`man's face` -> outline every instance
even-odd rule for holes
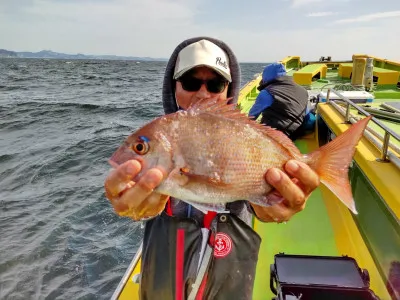
[[[227,97],[228,85],[225,79],[214,71],[206,67],[198,67],[186,73],[176,81],[176,89],[175,96],[179,107],[186,110],[190,105],[200,100],[207,99],[215,101],[226,101]],[[204,81],[201,84],[200,81]],[[208,84],[205,84],[206,80]]]

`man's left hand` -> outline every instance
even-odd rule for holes
[[[285,170],[287,174],[276,168],[272,168],[268,170],[265,176],[267,182],[276,189],[268,196],[280,202],[281,203],[268,207],[264,207],[251,203],[252,206],[258,218],[264,222],[277,222],[279,223],[288,221],[294,214],[301,211],[305,208],[306,202],[313,190],[317,188],[319,184],[319,177],[307,164],[294,160],[290,160],[285,165]]]

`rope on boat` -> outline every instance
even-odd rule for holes
[[[354,86],[350,83],[343,83],[333,82],[325,85],[320,88],[321,91],[325,88],[332,85],[334,90],[343,91],[365,91],[365,88],[362,86]],[[374,88],[376,85],[377,84],[374,84]]]

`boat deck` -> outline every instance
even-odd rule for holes
[[[269,288],[270,266],[273,262],[275,254],[279,253],[330,256],[336,256],[347,255],[356,258],[359,265],[368,270],[371,277],[371,289],[383,299],[389,299],[385,284],[362,236],[352,218],[351,214],[327,188],[319,187],[312,194],[307,203],[307,207],[301,213],[297,214],[286,224],[266,223],[255,221],[254,228],[262,239],[257,268],[253,296],[253,300],[261,300],[270,299],[274,296]],[[318,147],[312,134],[306,138],[296,142],[296,146],[304,153],[310,152]]]

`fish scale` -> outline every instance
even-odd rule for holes
[[[208,114],[197,116],[188,115],[182,116],[178,139],[176,142],[180,149],[178,151],[183,158],[189,170],[195,170],[195,173],[199,175],[212,176],[217,173],[222,182],[220,186],[208,190],[208,193],[214,193],[208,197],[222,202],[225,197],[229,200],[234,197],[239,199],[249,192],[258,188],[260,191],[260,199],[266,192],[265,182],[263,175],[267,168],[274,165],[273,156],[263,155],[263,149],[267,149],[271,141],[267,139],[261,139],[263,135],[251,128],[248,131],[252,130],[254,134],[243,134],[243,125],[234,121],[236,120],[227,120],[222,118],[218,115]],[[225,185],[230,185],[230,190],[231,196],[227,197],[226,189]],[[279,151],[276,155],[281,155],[282,159],[288,159],[288,157],[283,158]],[[192,127],[197,129],[193,133]],[[222,130],[214,130],[219,127]]]

